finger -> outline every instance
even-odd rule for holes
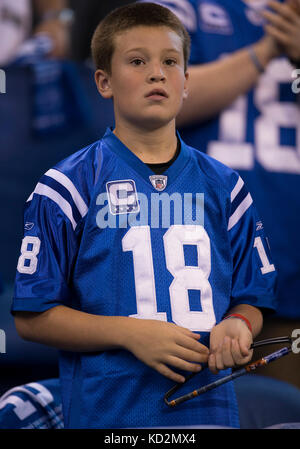
[[[194,339],[184,335],[179,335],[177,339],[175,340],[177,344],[185,348],[199,353],[208,355],[209,351],[207,347],[199,342],[194,340]]]
[[[241,343],[236,339],[235,338],[232,342],[232,353],[235,365],[242,365],[248,362],[252,357],[252,351],[248,348],[245,346],[241,345]]]
[[[200,353],[197,351],[193,351],[189,349],[184,348],[180,346],[177,346],[172,354],[184,360],[192,362],[205,363],[207,363],[208,357],[208,350],[204,353]]]
[[[201,365],[196,364],[188,362],[177,357],[173,356],[169,356],[167,362],[167,364],[179,369],[186,371],[192,372],[196,372],[194,373],[201,371],[202,368]]]
[[[202,337],[198,334],[196,333],[190,333],[190,335],[189,336],[194,339],[197,340],[198,340]]]
[[[223,358],[222,350],[223,344],[219,347],[218,351],[213,355],[215,355],[216,365],[217,370],[222,370],[226,367],[224,367]]]
[[[214,359],[215,362],[215,354],[218,352],[221,346],[221,343],[218,343],[218,344],[214,342],[210,341],[210,345],[209,352],[210,356],[213,355],[214,355],[214,357],[211,359]]]
[[[289,37],[284,33],[278,30],[278,29],[271,25],[265,25],[264,30],[265,28],[265,31],[277,40],[280,44],[284,45],[288,45],[289,43]]]
[[[245,339],[240,338],[240,340],[238,341],[240,349],[240,352],[243,357],[247,357],[251,352],[250,345],[251,347],[252,340],[247,339],[243,338]]]
[[[177,383],[181,383],[185,382],[185,377],[173,371],[165,365],[163,364],[159,364],[158,366],[154,367],[159,373],[173,381]]]
[[[271,24],[282,31],[291,32],[293,31],[294,26],[284,18],[276,14],[269,11],[264,11],[262,14],[264,18],[268,20]]]
[[[213,374],[217,374],[218,372],[216,365],[215,354],[213,353],[209,355],[208,362],[208,366],[210,370]]]
[[[290,8],[291,8],[296,11],[300,11],[300,0],[286,0],[286,2]]]
[[[229,337],[225,337],[223,343],[222,350],[222,354],[223,364],[225,368],[231,367],[235,365],[232,353],[232,347],[231,340]]]
[[[294,8],[293,8],[288,5],[283,3],[279,3],[271,0],[271,1],[268,2],[268,6],[275,11],[290,21],[293,22],[295,18],[295,12]]]
[[[223,352],[223,345],[225,341],[226,352],[227,350],[228,352],[228,344],[227,337],[226,337],[219,343],[218,343],[211,341],[210,344],[210,353],[208,361],[210,370],[215,374],[216,374],[221,370],[225,368],[224,364],[222,350]],[[231,339],[228,336],[229,340]]]
[[[237,339],[233,339],[232,344],[232,354],[235,365],[237,365],[242,364],[243,358],[244,357],[241,352],[241,349],[239,343]]]
[[[290,0],[286,2],[288,3],[288,4],[292,9],[292,10],[298,14],[299,16],[300,12],[300,0]]]
[[[177,330],[181,332],[181,333],[197,340],[199,340],[201,337],[201,335],[197,333],[193,332],[186,328],[180,326],[176,326]]]

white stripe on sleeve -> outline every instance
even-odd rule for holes
[[[228,223],[228,231],[237,223],[246,211],[251,205],[253,202],[253,201],[251,196],[249,192],[248,194],[240,204],[235,211],[230,217]]]
[[[231,193],[231,202],[233,202],[236,197],[243,187],[244,186],[244,182],[241,177],[239,177],[237,182],[234,188]]]
[[[66,175],[59,171],[54,169],[50,169],[44,174],[54,179],[61,184],[68,190],[72,197],[76,206],[78,209],[82,217],[83,217],[87,214],[88,210],[88,208],[86,204],[73,183],[72,182]]]
[[[34,191],[30,196],[27,201],[27,202],[31,201],[34,194],[42,195],[47,197],[54,201],[61,209],[64,213],[69,219],[72,224],[74,231],[77,225],[76,221],[74,219],[72,210],[71,206],[58,192],[46,185],[39,183],[38,183]]]

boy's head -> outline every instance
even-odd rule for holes
[[[93,55],[96,66],[95,79],[99,91],[103,98],[113,98],[116,129],[132,127],[136,129],[151,130],[175,125],[175,118],[181,109],[183,100],[188,96],[188,73],[186,69],[189,52],[189,37],[181,23],[171,11],[154,3],[134,3],[120,8],[109,14],[99,25],[94,35],[92,42]]]
[[[179,19],[168,9],[160,5],[153,3],[133,3],[119,8],[113,11],[109,14],[101,21],[93,35],[92,42],[92,54],[94,63],[97,69],[103,69],[106,73],[111,74],[111,62],[115,47],[115,38],[120,34],[135,27],[143,26],[150,27],[167,27],[176,33],[181,38],[184,60],[184,70],[186,71],[190,53],[190,37]]]

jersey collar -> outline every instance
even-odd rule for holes
[[[122,143],[119,139],[112,131],[112,129],[108,128],[103,138],[103,141],[109,148],[112,151],[126,163],[144,179],[148,184],[152,186],[149,176],[155,174],[148,166],[148,165],[143,162],[126,146]],[[174,181],[175,181],[184,168],[188,162],[190,158],[190,153],[187,146],[182,140],[178,132],[177,131],[177,135],[180,141],[181,145],[181,150],[179,155],[172,165],[162,174],[168,176],[168,187]]]

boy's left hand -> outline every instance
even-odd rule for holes
[[[251,360],[253,352],[250,348],[253,341],[252,334],[245,323],[241,320],[236,318],[229,318],[222,321],[212,329],[210,336],[210,354],[208,360],[209,369],[215,374],[220,370],[239,365],[243,365],[247,363]]]

